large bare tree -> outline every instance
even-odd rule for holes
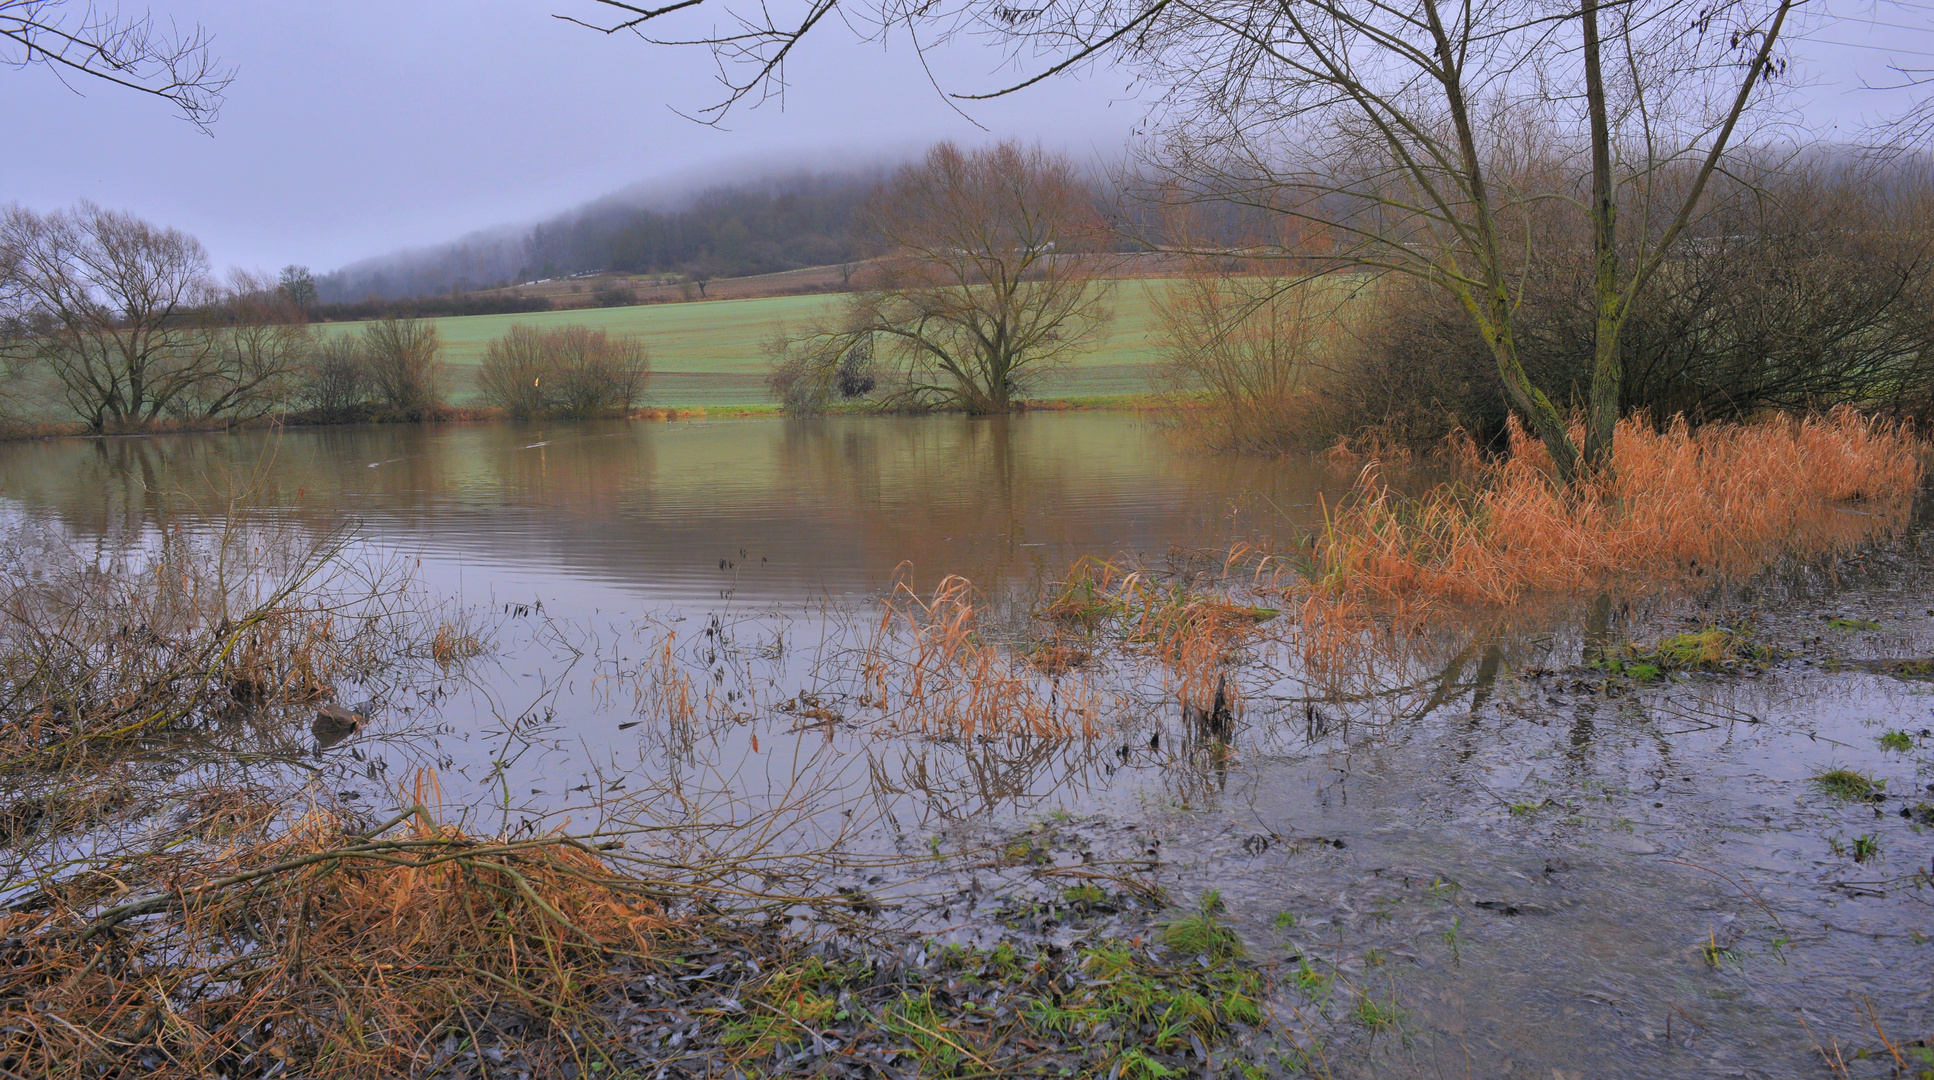
[[[183,34],[171,24],[164,30],[151,13],[125,17],[118,7],[103,8],[91,3],[79,6],[68,0],[0,0],[0,62],[18,68],[45,66],[64,79],[73,74],[167,100],[188,121],[206,132],[215,120],[234,73],[211,55],[212,35],[197,25]]]
[[[43,215],[15,206],[0,212],[0,295],[9,307],[12,330],[5,343],[10,360],[42,366],[57,381],[70,408],[95,432],[136,427],[158,418],[198,386],[220,377],[222,362],[218,340],[208,332],[207,314],[216,295],[205,250],[192,236],[84,202],[72,210]]]
[[[1734,149],[1741,125],[1784,64],[1778,45],[1795,0],[1352,0],[1055,0],[1023,9],[998,0],[878,0],[866,9],[874,32],[905,25],[928,43],[978,33],[1000,40],[1039,71],[992,92],[1007,93],[1090,63],[1130,66],[1162,91],[1156,112],[1174,188],[1182,197],[1234,200],[1324,225],[1335,243],[1328,264],[1415,275],[1454,293],[1492,351],[1505,395],[1536,429],[1567,481],[1608,464],[1619,405],[1618,339],[1633,303],[1695,221],[1704,190]],[[1584,446],[1575,445],[1551,393],[1528,378],[1513,325],[1514,297],[1527,267],[1524,230],[1513,223],[1553,202],[1570,205],[1589,222],[1598,328]],[[836,6],[835,0],[802,0],[793,7],[730,7],[731,0],[694,0],[653,7],[597,0],[621,15],[599,29],[636,34],[723,4],[736,16],[731,32],[662,35],[713,48],[727,89],[720,110],[783,85],[785,60]]]
[[[862,227],[880,254],[860,272],[838,318],[785,342],[777,380],[792,406],[810,405],[838,390],[849,396],[872,390],[887,407],[951,407],[978,414],[1005,412],[1040,377],[1090,343],[1106,319],[1101,243],[1108,231],[1095,208],[1095,196],[1065,157],[1008,143],[970,152],[942,142],[887,183],[862,216]]]
[[[295,399],[317,344],[305,312],[280,287],[278,281],[267,274],[236,270],[229,275],[228,287],[202,320],[211,339],[210,376],[193,385],[170,409],[184,418],[245,420],[281,412]]]

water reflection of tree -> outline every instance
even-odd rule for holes
[[[1060,806],[1088,799],[1104,776],[1103,764],[1115,749],[1099,740],[1015,739],[949,743],[897,740],[867,754],[873,793],[884,802],[912,795],[941,820],[958,821],[981,815],[1021,813],[1052,800]]]

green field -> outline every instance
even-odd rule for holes
[[[646,403],[662,407],[718,407],[756,405],[773,400],[765,385],[764,345],[788,324],[799,327],[838,303],[839,297],[817,295],[662,304],[525,314],[435,318],[451,369],[448,389],[451,402],[464,406],[474,402],[474,373],[488,342],[515,324],[546,326],[582,324],[642,338],[649,350],[654,371]],[[1155,356],[1151,291],[1164,287],[1162,281],[1130,280],[1115,283],[1109,302],[1115,314],[1100,342],[1042,385],[1038,393],[1049,398],[1145,393]],[[332,323],[320,327],[326,333],[360,333],[359,323]]]

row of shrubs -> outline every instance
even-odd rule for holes
[[[636,339],[576,325],[547,329],[518,325],[488,344],[475,384],[483,403],[515,419],[550,418],[582,419],[627,414],[641,399],[650,373],[649,356]],[[419,320],[387,319],[366,324],[361,333],[324,336],[312,349],[296,400],[298,418],[312,421],[423,420],[446,414],[449,375],[436,325]]]

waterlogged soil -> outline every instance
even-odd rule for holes
[[[835,842],[872,862],[826,878],[881,935],[911,944],[880,968],[908,985],[950,979],[940,949],[1010,944],[1078,983],[1082,951],[1121,939],[1168,963],[1197,961],[1170,948],[1161,925],[1202,909],[1240,935],[1246,967],[1265,976],[1267,1021],[1152,1052],[1151,1065],[1201,1074],[1245,1066],[1269,1075],[1525,1077],[1885,1077],[1934,1073],[1934,661],[1934,565],[1934,531],[1925,515],[1883,545],[1672,604],[1541,602],[1534,614],[1474,631],[1452,623],[1401,682],[1329,701],[1260,658],[1233,658],[1244,703],[1226,730],[1203,730],[1145,670],[1119,669],[1122,692],[1105,733],[1074,739],[940,738],[893,728],[853,675],[876,638],[880,599],[909,558],[921,590],[951,571],[976,575],[995,625],[1024,637],[1031,599],[1075,557],[1129,555],[1173,582],[1204,579],[1230,541],[1292,539],[1347,482],[1313,461],[1218,475],[1123,417],[1036,417],[999,432],[942,421],[649,435],[589,428],[530,442],[570,447],[569,468],[533,467],[497,433],[470,444],[376,445],[406,436],[378,431],[276,450],[273,505],[322,526],[360,515],[372,548],[423,560],[423,581],[467,603],[490,650],[410,688],[344,688],[372,722],[346,740],[316,740],[303,721],[246,755],[249,769],[283,770],[344,803],[386,811],[419,767],[437,768],[448,813],[477,828],[527,832],[622,819],[627,791],[649,791],[655,813],[724,822],[786,817],[786,843]],[[166,474],[209,473],[210,440],[108,460],[39,456],[0,464],[16,514],[44,516],[85,537],[137,535]],[[1671,634],[1730,627],[1753,650],[1721,671],[1672,671],[1628,660]],[[796,1044],[761,1062],[772,1072],[809,1072],[833,1058]],[[640,1023],[641,1055],[667,1061],[680,1025]],[[108,478],[105,510],[46,476]],[[408,485],[376,476],[397,461],[416,461]]]

